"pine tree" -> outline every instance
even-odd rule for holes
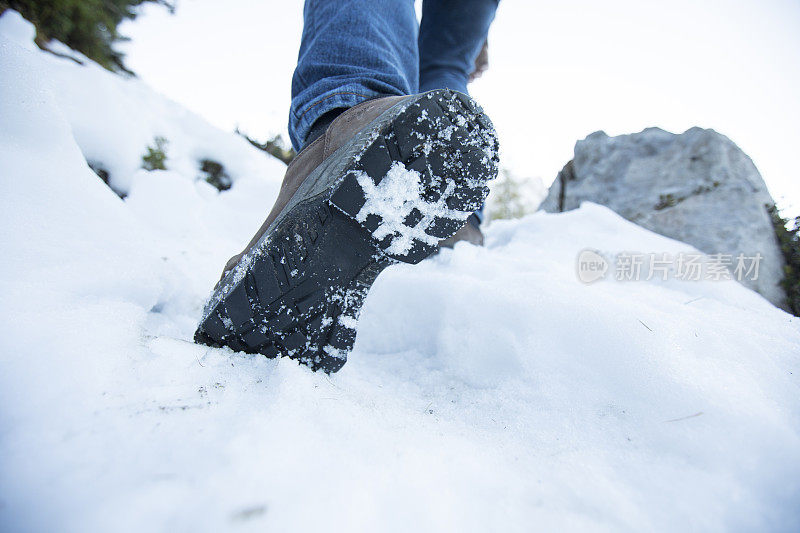
[[[524,189],[527,184],[525,179],[517,179],[508,170],[502,169],[500,178],[493,184],[491,193],[488,203],[488,216],[489,220],[503,219],[511,219],[520,218],[533,212],[536,206],[531,204],[530,200],[524,193]]]
[[[78,51],[109,70],[134,74],[125,67],[122,53],[114,49],[114,43],[127,39],[118,32],[118,25],[125,20],[135,19],[137,15],[137,7],[145,3],[155,3],[165,6],[173,13],[175,7],[166,0],[0,0],[0,13],[9,8],[17,11],[25,18],[34,24],[37,30],[36,43],[45,50],[49,41],[55,39]]]

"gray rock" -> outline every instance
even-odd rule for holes
[[[540,208],[551,213],[575,209],[585,200],[607,206],[627,219],[655,232],[687,243],[708,254],[762,254],[758,280],[744,279],[741,283],[758,292],[775,305],[784,306],[785,294],[778,284],[782,278],[784,262],[766,206],[774,202],[752,160],[728,138],[710,129],[692,128],[679,135],[656,128],[648,128],[640,133],[611,137],[599,131],[576,143],[574,157],[559,174]]]

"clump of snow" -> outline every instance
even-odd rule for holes
[[[362,171],[356,174],[356,178],[363,191],[366,201],[355,218],[360,222],[365,222],[370,215],[377,215],[380,219],[378,226],[372,233],[375,239],[381,240],[388,236],[393,236],[390,244],[385,250],[390,254],[404,255],[411,250],[415,239],[430,245],[438,245],[439,239],[427,234],[425,230],[437,216],[463,221],[468,217],[469,213],[450,209],[445,202],[456,186],[452,181],[447,184],[445,191],[436,202],[429,202],[422,197],[426,187],[419,172],[406,168],[402,162],[394,162],[386,174],[376,186],[372,178]],[[414,227],[407,226],[404,221],[416,208],[423,216]]]
[[[341,325],[349,329],[357,330],[357,320],[355,317],[347,315],[341,315],[338,320]]]
[[[231,190],[221,194],[180,166],[154,173],[125,165],[121,155],[116,169],[131,188],[122,202],[85,164],[86,139],[118,138],[124,153],[134,144],[110,117],[142,115],[132,130],[143,139],[160,129],[171,129],[173,145],[195,146],[212,138],[226,166],[241,154],[252,163],[258,155],[193,117],[186,124],[174,103],[162,118],[152,111],[168,105],[139,82],[113,81],[109,74],[21,47],[5,37],[7,13],[0,23],[0,221],[2,326],[0,345],[0,531],[303,530],[375,531],[415,525],[420,530],[797,530],[800,526],[800,322],[734,282],[649,281],[580,283],[574,261],[582,249],[676,253],[692,248],[641,229],[592,203],[568,213],[497,222],[487,229],[487,248],[460,244],[421,264],[391,266],[377,279],[362,311],[355,348],[343,370],[330,377],[294,363],[190,343],[204,301],[228,256],[241,248],[259,226],[277,192],[282,165],[251,163],[266,172],[239,173]],[[96,153],[109,161],[118,155],[114,139]],[[107,90],[101,106],[76,94]],[[68,78],[71,89],[60,93],[57,85]]]

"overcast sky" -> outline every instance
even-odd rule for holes
[[[540,177],[548,185],[571,156],[575,141],[599,129],[611,135],[635,132],[654,125],[678,133],[694,126],[712,128],[728,136],[752,157],[777,201],[796,215],[800,210],[800,0],[548,0],[502,0],[490,36],[490,69],[470,90],[494,120],[502,142],[502,164],[521,176]],[[148,6],[137,20],[121,28],[133,40],[122,47],[128,54],[127,64],[151,86],[229,131],[237,125],[256,137],[285,132],[290,96],[290,84],[302,27],[302,2],[289,0],[178,0],[177,13],[172,16],[159,6]]]

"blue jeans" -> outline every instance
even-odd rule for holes
[[[348,108],[366,100],[383,96],[412,94],[447,87],[467,94],[467,83],[494,16],[498,0],[423,0],[421,22],[418,26],[413,0],[306,0],[304,11],[304,25],[297,67],[292,78],[292,100],[289,121],[289,132],[293,146],[299,151],[315,121],[324,114],[338,108]]]

